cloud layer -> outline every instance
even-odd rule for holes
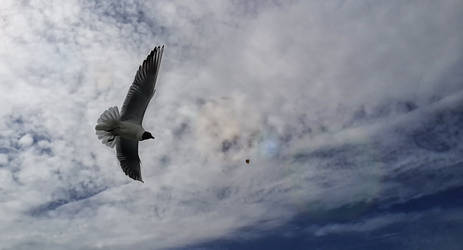
[[[462,1],[411,1],[407,2],[307,1],[158,1],[150,3],[142,1],[4,1],[0,14],[1,33],[0,50],[0,117],[0,235],[1,249],[155,249],[184,246],[218,238],[249,237],[254,234],[241,230],[252,226],[262,230],[282,225],[299,213],[310,213],[316,218],[321,212],[360,203],[389,205],[461,185],[463,101],[461,65],[463,61]],[[100,113],[110,106],[121,104],[138,66],[154,45],[166,44],[156,96],[145,114],[144,125],[156,138],[155,142],[141,143],[140,154],[145,184],[134,183],[124,176],[112,151],[97,141],[93,128]],[[362,224],[326,225],[312,232],[316,235],[349,230],[368,230],[404,219],[407,215],[397,214]],[[360,215],[366,208],[350,212]],[[246,158],[252,159],[250,165],[243,164]]]

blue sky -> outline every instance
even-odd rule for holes
[[[463,219],[461,195],[463,184],[463,32],[463,3],[459,1],[181,1],[13,1],[3,1],[0,13],[0,202],[0,249],[375,249],[458,249],[462,244]],[[155,95],[145,115],[144,125],[157,139],[139,144],[144,184],[132,181],[123,174],[113,151],[100,143],[95,135],[94,126],[101,112],[114,105],[120,106],[139,65],[155,45],[166,45]]]

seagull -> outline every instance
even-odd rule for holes
[[[117,106],[111,107],[103,112],[97,121],[95,128],[97,137],[104,144],[112,148],[116,147],[117,157],[124,173],[131,178],[138,181],[143,182],[140,167],[141,162],[138,153],[138,142],[149,139],[154,139],[151,133],[145,130],[142,125],[144,114],[149,103],[155,92],[156,81],[163,53],[164,47],[156,46],[139,67],[134,80],[130,87],[127,95],[125,99],[120,114]]]

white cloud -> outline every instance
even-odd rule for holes
[[[27,134],[25,135],[18,140],[20,141],[18,141],[21,146],[26,147],[31,146],[33,142],[33,139],[31,135]]]
[[[327,225],[318,229],[313,233],[317,236],[324,236],[328,234],[338,233],[337,234],[348,232],[368,232],[374,230],[399,222],[416,220],[417,214],[410,215],[404,214],[393,214],[391,215],[387,215],[379,217],[375,217],[361,222],[349,224],[337,224]]]
[[[8,155],[6,154],[0,154],[0,165],[4,165],[8,163]]]
[[[460,68],[463,37],[460,28],[462,7],[460,1],[412,1],[408,3],[299,2],[250,1],[209,2],[159,1],[155,2],[71,1],[5,1],[0,12],[0,22],[5,28],[0,30],[0,94],[0,155],[9,155],[0,159],[1,192],[0,197],[0,240],[6,249],[63,249],[126,248],[136,246],[141,249],[175,247],[218,237],[227,237],[240,228],[269,218],[281,224],[297,212],[336,207],[353,202],[387,198],[408,199],[413,196],[457,185],[462,180],[452,175],[451,165],[459,161],[461,150],[460,142],[444,138],[441,146],[431,145],[419,136],[421,131],[432,133],[434,117],[442,116],[445,131],[458,130],[461,124],[449,114],[462,105]],[[156,141],[141,143],[140,152],[145,184],[133,183],[123,175],[113,152],[98,142],[93,130],[96,119],[107,107],[121,104],[138,66],[150,49],[158,44],[166,44],[157,93],[145,116],[145,127],[155,135]],[[446,169],[451,177],[446,183],[432,182],[426,187],[411,185],[403,176],[412,176],[430,162],[429,170]],[[251,158],[250,166],[243,163],[245,158]]]

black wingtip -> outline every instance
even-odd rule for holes
[[[163,49],[164,49],[165,45],[161,45],[163,46],[155,46],[155,49],[154,47],[153,51],[157,51]]]
[[[128,174],[126,175],[130,176],[128,177],[136,181],[140,181],[140,182],[144,183],[144,182],[141,176],[136,176]]]
[[[139,176],[134,176],[133,179],[141,182],[144,183],[143,179],[142,178],[141,174],[137,175]]]

